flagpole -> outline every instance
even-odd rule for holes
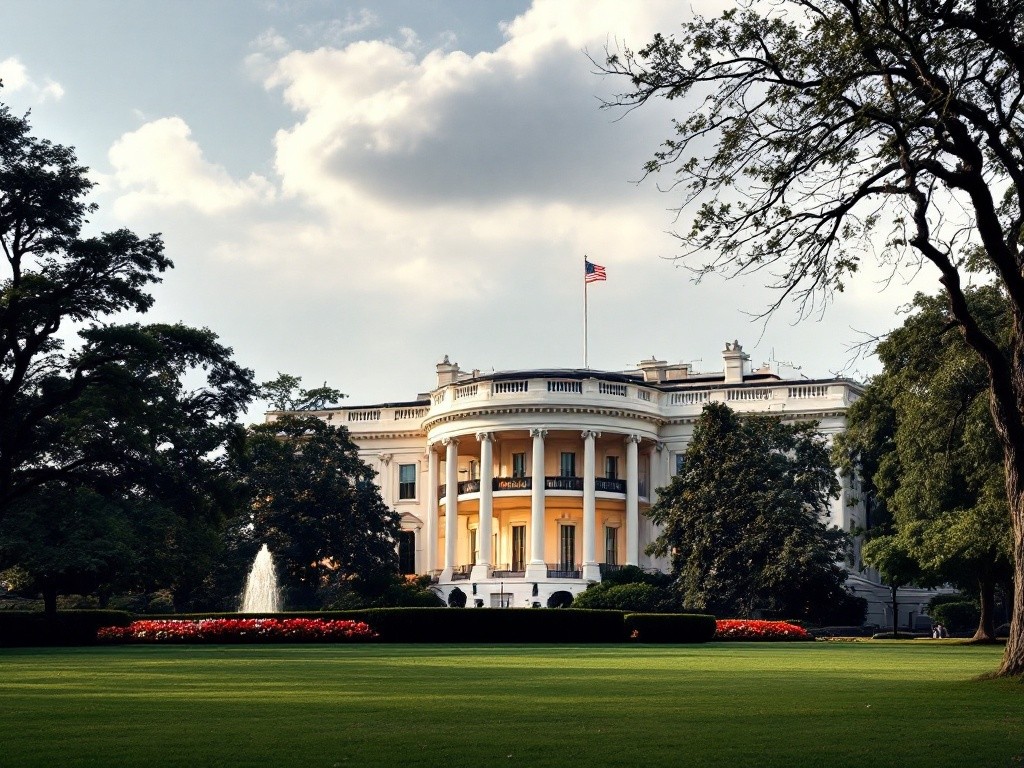
[[[587,257],[585,253],[584,260],[584,369],[588,369],[588,287],[589,283],[587,279],[586,270],[586,265]]]

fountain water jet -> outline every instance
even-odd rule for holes
[[[245,587],[239,610],[243,613],[272,613],[281,611],[281,599],[272,557],[268,547],[264,544],[255,559],[251,570],[247,578]]]

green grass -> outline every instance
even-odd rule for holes
[[[895,766],[1019,766],[1024,764],[1024,686],[1012,681],[976,679],[997,666],[1002,649],[916,641],[911,643],[713,644],[706,646],[202,646],[0,650],[0,766],[361,766],[531,766],[825,766],[829,768]]]

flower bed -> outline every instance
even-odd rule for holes
[[[378,636],[366,623],[348,620],[330,620],[299,618],[274,619],[268,618],[249,619],[161,620],[141,620],[124,627],[112,626],[99,629],[96,636],[100,642],[115,643],[253,643],[276,642],[356,642],[374,639]]]
[[[801,641],[814,640],[813,636],[801,627],[781,621],[753,620],[736,619],[732,620],[717,620],[714,641]]]

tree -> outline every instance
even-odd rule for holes
[[[86,334],[88,351],[108,359],[96,368],[89,388],[44,423],[51,445],[47,459],[64,469],[48,480],[22,492],[8,504],[6,522],[0,530],[0,562],[15,563],[30,574],[43,592],[47,611],[54,611],[58,592],[120,589],[171,589],[178,604],[187,604],[206,576],[219,547],[221,525],[237,503],[223,450],[241,435],[235,420],[254,392],[251,372],[239,366],[211,332],[177,325],[127,325],[90,329]]]
[[[337,427],[317,418],[290,414],[249,428],[243,451],[236,459],[240,481],[247,486],[251,507],[234,522],[236,547],[247,550],[249,561],[263,542],[270,548],[287,592],[286,603],[292,607],[315,607],[337,600],[337,592],[351,590],[367,594],[387,587],[397,569],[397,540],[400,527],[398,514],[385,505],[373,480],[375,472],[360,459],[345,427]]]
[[[938,269],[951,322],[985,365],[993,420],[1003,455],[1007,501],[1013,530],[1015,571],[1014,616],[1000,674],[1024,675],[1024,251],[1024,5],[1004,0],[905,0],[780,0],[685,23],[674,36],[659,35],[640,51],[612,52],[602,71],[629,78],[633,88],[613,101],[616,106],[637,107],[658,96],[673,99],[691,98],[688,117],[675,121],[673,136],[645,167],[648,173],[675,168],[685,204],[697,206],[690,231],[679,235],[689,255],[704,255],[696,273],[771,270],[783,299],[793,296],[808,311],[855,273],[863,254],[877,252],[894,270],[906,262],[929,262]],[[967,273],[985,270],[1004,287],[1013,321],[1008,343],[1002,344],[987,333],[969,304],[963,287]]]
[[[865,493],[891,514],[884,543],[866,549],[865,560],[885,572],[890,544],[918,566],[916,575],[899,568],[903,582],[953,583],[962,589],[978,591],[981,610],[975,640],[994,640],[994,597],[997,585],[1009,581],[1011,574],[1010,528],[1006,502],[1002,455],[988,406],[988,386],[984,365],[953,329],[943,296],[916,296],[913,313],[877,347],[885,370],[871,381],[863,398],[849,409],[850,429],[836,440],[836,452],[844,472],[863,477]],[[1006,298],[998,286],[990,285],[965,290],[966,299],[988,335],[1003,345],[1009,333],[1010,317]]]
[[[320,410],[338,402],[346,396],[338,390],[328,386],[326,382],[321,387],[305,390],[300,387],[301,377],[279,372],[277,379],[261,384],[259,390],[259,396],[267,400],[275,410],[288,411]]]
[[[207,531],[216,524],[227,500],[218,454],[237,431],[234,421],[253,394],[252,373],[236,364],[210,331],[179,326],[112,323],[114,316],[149,310],[153,300],[147,289],[171,265],[158,234],[142,239],[126,229],[85,238],[81,227],[96,207],[85,202],[92,185],[72,149],[32,136],[28,122],[0,105],[0,244],[8,271],[0,283],[0,562],[17,564],[30,571],[44,590],[47,610],[53,610],[58,589],[125,578],[173,580],[201,560],[198,549],[218,540]]]
[[[839,487],[824,437],[813,423],[786,424],[776,417],[757,415],[741,418],[723,404],[714,403],[707,405],[697,423],[682,472],[675,477],[648,514],[664,530],[650,549],[660,556],[669,556],[682,603],[689,609],[749,617],[765,611],[796,618],[817,619],[829,613],[833,605],[847,599],[843,585],[847,574],[840,564],[849,544],[845,532],[825,525],[832,499],[838,495]]]

